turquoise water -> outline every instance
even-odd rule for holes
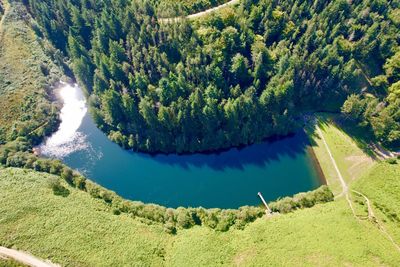
[[[53,147],[53,153],[46,151],[46,143],[43,147],[44,154],[62,159],[69,166],[80,171],[94,181],[128,199],[142,201],[146,203],[154,203],[170,207],[184,206],[214,208],[235,208],[246,205],[257,205],[261,203],[257,195],[261,191],[267,201],[301,192],[315,189],[322,183],[307,151],[308,143],[307,135],[302,131],[292,136],[272,142],[267,142],[246,147],[242,149],[234,149],[216,154],[172,155],[160,155],[152,156],[147,154],[130,152],[109,141],[105,135],[95,126],[90,116],[86,111],[73,138],[69,140],[69,145],[57,146]],[[66,153],[57,153],[64,149]]]

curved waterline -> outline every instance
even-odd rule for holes
[[[46,156],[59,158],[63,158],[74,152],[86,149],[87,145],[84,134],[78,131],[83,119],[87,113],[86,100],[80,89],[76,84],[72,85],[65,83],[61,83],[61,87],[56,92],[60,97],[63,102],[63,105],[60,116],[61,123],[58,130],[50,137],[46,139],[45,143],[39,146],[40,153]]]
[[[59,92],[64,104],[61,114],[62,122],[58,131],[51,136],[40,148],[42,155],[61,159],[67,165],[81,172],[94,181],[128,199],[158,204],[170,207],[187,206],[213,208],[235,208],[247,205],[260,205],[257,192],[261,191],[267,201],[305,191],[317,188],[321,183],[318,174],[308,153],[308,139],[303,131],[282,140],[257,144],[240,149],[235,148],[220,153],[184,155],[150,155],[142,153],[137,153],[125,150],[109,140],[104,133],[98,129],[87,111],[85,99],[79,87],[75,86],[63,85]]]

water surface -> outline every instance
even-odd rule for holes
[[[87,111],[85,100],[79,87],[64,84],[60,91],[60,95],[64,102],[64,106],[61,113],[62,122],[59,130],[50,137],[40,148],[43,155],[58,158],[71,167],[78,170],[94,181],[128,199],[158,204],[170,207],[187,206],[195,207],[200,206],[211,208],[215,207],[224,208],[235,208],[246,205],[260,205],[257,192],[262,192],[267,201],[305,191],[317,188],[321,183],[317,172],[308,151],[308,139],[303,131],[287,138],[272,142],[257,144],[240,149],[235,148],[228,151],[215,154],[169,155],[151,155],[126,151],[110,141],[95,125]]]

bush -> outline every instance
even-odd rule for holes
[[[6,161],[6,166],[9,167],[19,167],[17,168],[23,167],[25,166],[26,158],[26,156],[24,152],[17,152],[15,153],[11,153],[11,155],[8,155],[8,157]]]
[[[43,159],[39,158],[25,150],[25,146],[22,139],[0,147],[0,164],[8,166],[29,168],[34,170],[58,175],[69,184],[81,190],[88,192],[92,197],[101,199],[110,205],[110,207],[115,215],[119,215],[123,212],[144,219],[146,223],[150,223],[155,222],[164,224],[164,230],[171,234],[175,234],[178,228],[189,228],[195,225],[205,225],[210,228],[219,231],[227,231],[232,227],[239,229],[243,229],[247,224],[265,215],[264,209],[260,207],[242,207],[236,210],[207,209],[201,208],[185,208],[171,209],[156,205],[144,204],[141,202],[135,202],[122,199],[113,192],[105,189],[85,178],[57,160]],[[322,186],[316,190],[305,193],[300,193],[291,198],[289,197],[271,203],[270,206],[273,211],[285,213],[301,208],[307,208],[319,203],[329,202],[333,200],[333,195],[327,186]],[[53,190],[54,194],[66,197],[70,194],[69,190],[63,186],[60,179],[53,178],[49,180],[49,187]]]
[[[172,235],[176,234],[177,230],[175,226],[175,223],[173,221],[169,221],[164,224],[164,231],[169,234],[174,234]]]
[[[58,160],[52,160],[50,163],[50,168],[49,170],[50,174],[59,175],[60,175],[61,171],[63,168],[63,164]]]
[[[96,198],[100,198],[100,190],[99,186],[92,182],[88,183],[86,183],[86,189],[89,194],[93,197]]]
[[[55,195],[66,197],[70,194],[70,191],[62,185],[59,179],[53,177],[51,178],[50,178],[48,182],[49,186],[52,190]]]
[[[276,201],[269,204],[270,207],[273,212],[288,213],[294,210],[301,208],[309,208],[317,204],[329,202],[334,200],[334,196],[328,186],[322,186],[316,190],[305,193],[299,193],[292,197],[286,197],[282,199]]]
[[[182,208],[178,208],[177,211],[178,212],[177,219],[177,224],[181,227],[185,229],[192,227],[195,224],[192,217],[190,213],[187,209]]]
[[[33,166],[34,170],[42,172],[46,172],[49,173],[50,167],[49,160],[43,159],[38,159],[38,160],[34,162]]]
[[[85,190],[86,188],[86,178],[82,177],[84,176],[79,175],[75,175],[73,178],[73,183],[75,187],[81,190]]]
[[[397,164],[397,159],[395,158],[389,158],[385,160],[387,163],[392,164]]]
[[[73,185],[73,177],[74,179],[73,171],[69,168],[65,166],[64,167],[61,173],[61,178],[63,178],[68,184]]]
[[[121,213],[122,212],[118,209],[113,209],[113,214],[116,215],[120,215]]]

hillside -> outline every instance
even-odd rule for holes
[[[110,6],[104,0],[88,6],[78,1],[72,3],[56,0],[46,2],[29,0],[29,9],[48,39],[71,59],[74,74],[89,96],[93,117],[100,128],[114,141],[124,147],[149,152],[191,152],[216,150],[258,142],[267,137],[285,135],[301,127],[299,120],[307,111],[339,111],[347,98],[343,111],[354,124],[369,130],[374,138],[388,147],[399,147],[400,131],[397,86],[399,66],[398,39],[399,29],[396,17],[399,7],[398,1],[347,1],[341,0],[318,2],[302,0],[280,1],[242,1],[238,8],[227,7],[216,14],[193,21],[179,20],[174,23],[159,23],[155,6],[148,2],[132,1],[126,2],[112,1]]]
[[[131,1],[109,0],[87,1],[37,0],[15,1],[0,0],[0,246],[14,248],[65,266],[395,266],[399,265],[400,255],[400,158],[383,159],[372,149],[378,145],[394,150],[400,147],[400,5],[400,1],[354,0],[313,1],[309,0],[241,0],[239,6],[224,8],[216,14],[190,20],[183,18],[171,23],[162,23],[162,15],[193,13],[226,1],[215,0],[169,0]],[[58,160],[39,158],[31,149],[58,126],[59,105],[55,99],[53,88],[65,74],[74,76],[85,90],[91,113],[99,127],[112,140],[125,148],[149,152],[179,152],[210,151],[250,144],[271,136],[285,135],[303,126],[309,136],[313,154],[326,179],[327,186],[269,203],[275,214],[267,217],[262,206],[236,209],[171,208],[125,199],[91,181]],[[16,262],[0,257],[0,266],[21,266]]]
[[[56,66],[53,59],[48,56],[44,47],[45,43],[40,41],[31,26],[31,22],[26,14],[26,9],[22,4],[14,3],[10,5],[1,0],[5,13],[0,24],[0,105],[2,108],[0,115],[0,144],[13,140],[21,136],[26,137],[34,143],[40,141],[42,137],[54,130],[57,125],[58,119],[58,110],[55,104],[51,102],[51,96],[50,87],[61,78],[62,74],[60,67]],[[0,6],[0,14],[2,9]]]
[[[377,263],[394,266],[400,259],[400,255],[372,224],[361,224],[353,217],[344,200],[339,201],[267,220],[263,217],[242,231],[234,230],[222,234],[202,227],[179,231],[176,236],[166,234],[160,225],[147,226],[138,220],[124,215],[114,216],[106,205],[90,198],[88,194],[69,188],[71,194],[65,198],[53,194],[45,183],[49,176],[28,171],[13,169],[1,169],[0,191],[6,193],[2,194],[0,244],[28,251],[44,258],[50,258],[53,262],[62,263],[68,266],[96,266],[123,265],[134,262],[140,265],[156,265],[179,266],[183,263],[193,266],[206,265],[256,264],[260,263],[280,264],[295,265],[300,262],[314,265],[325,264],[327,258],[330,266],[348,264],[363,265]]]
[[[344,197],[333,202],[316,206],[310,209],[301,210],[285,215],[279,215],[269,218],[263,217],[246,226],[244,230],[232,229],[226,232],[219,232],[203,226],[196,226],[190,229],[179,229],[176,235],[167,234],[160,223],[149,224],[141,219],[123,214],[114,216],[112,208],[102,200],[93,198],[87,193],[63,184],[69,191],[69,195],[65,197],[54,195],[49,185],[50,175],[22,169],[4,168],[0,170],[0,190],[1,194],[0,245],[14,247],[67,266],[93,266],[128,265],[134,262],[139,265],[179,266],[188,264],[192,266],[241,265],[247,266],[264,264],[297,266],[302,265],[313,265],[336,266],[341,265],[370,266],[379,265],[396,266],[400,259],[400,253],[374,223],[366,219],[365,203],[352,194],[353,203],[357,212],[355,218]],[[399,223],[397,217],[400,211],[396,205],[399,194],[400,182],[399,178],[400,164],[372,163],[369,169],[360,172],[354,177],[358,180],[350,188],[360,191],[370,199],[377,217],[385,226],[396,242],[400,240]],[[337,135],[337,129],[328,123],[323,131],[335,157],[343,159],[343,164],[339,164],[342,171],[348,169],[349,159],[355,153],[360,153],[346,134]],[[331,175],[327,178],[334,182],[335,176]],[[344,149],[347,143],[351,149]]]

